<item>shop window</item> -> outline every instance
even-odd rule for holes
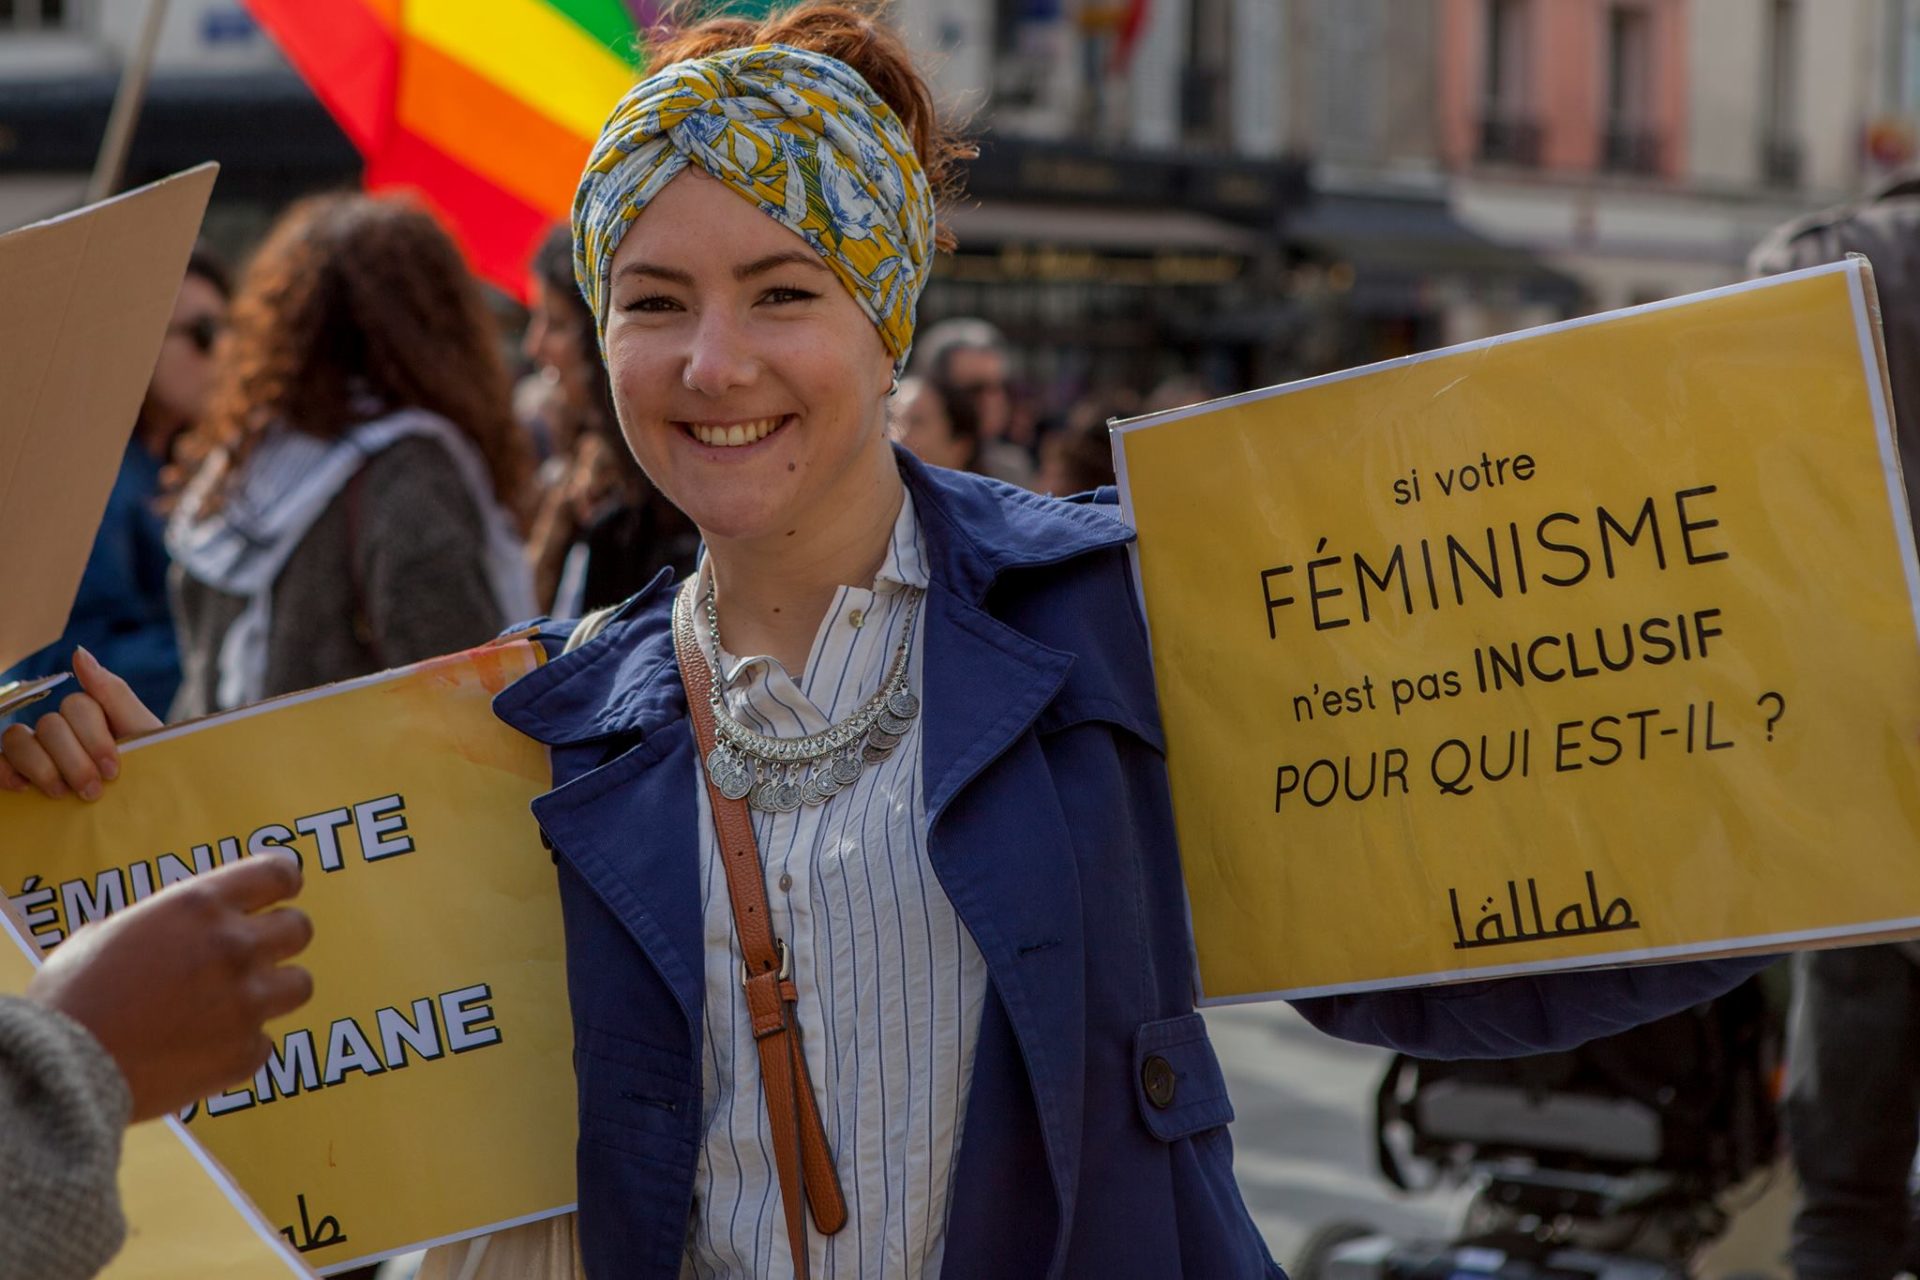
[[[1762,176],[1770,184],[1789,187],[1799,184],[1801,161],[1797,115],[1798,87],[1796,57],[1798,37],[1798,6],[1795,0],[1770,0],[1766,33],[1767,46],[1766,81],[1763,87]]]
[[[1205,146],[1225,146],[1230,129],[1229,112],[1231,41],[1231,16],[1227,0],[1189,0],[1187,41],[1188,61],[1181,74],[1180,109],[1184,136],[1189,143]]]
[[[1324,49],[1323,74],[1318,77],[1321,152],[1330,158],[1361,163],[1374,162],[1380,147],[1380,112],[1384,95],[1380,81],[1390,18],[1380,0],[1320,0],[1316,17]]]
[[[0,0],[0,32],[24,32],[69,30],[77,25],[75,0]]]
[[[1531,34],[1532,0],[1487,0],[1484,51],[1483,111],[1480,126],[1480,152],[1482,159],[1506,164],[1533,165],[1539,162],[1540,128],[1532,113],[1532,43]]]
[[[1041,99],[1047,78],[1057,71],[1054,63],[1063,20],[1062,0],[993,0],[994,44],[994,97],[1001,108],[1018,109],[1029,107]]]
[[[1653,66],[1652,15],[1639,4],[1614,4],[1607,11],[1607,116],[1602,147],[1604,167],[1618,172],[1657,173],[1661,162],[1661,139],[1652,126]]]

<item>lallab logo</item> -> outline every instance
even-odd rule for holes
[[[299,1216],[299,1231],[297,1237],[294,1225],[279,1227],[279,1232],[297,1252],[303,1254],[346,1243],[348,1238],[344,1234],[337,1218],[331,1215],[323,1216],[316,1225],[310,1219],[306,1196],[301,1194],[297,1196]]]

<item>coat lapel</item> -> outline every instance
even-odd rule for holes
[[[660,730],[614,760],[580,776],[534,801],[533,810],[557,858],[571,868],[621,923],[672,991],[692,1029],[699,1028],[703,994],[701,921],[693,743],[684,721]]]
[[[1084,953],[1077,873],[1069,831],[1048,789],[1036,787],[1019,744],[1065,681],[1074,659],[1008,628],[936,581],[928,595],[925,649],[923,766],[930,833],[928,854],[943,888],[977,944],[1026,1065],[1058,1208],[1056,1255],[1072,1218],[1082,1115],[1083,1045],[1076,1034],[1061,1031],[1084,1025]],[[969,1116],[969,1127],[993,1123],[993,1116]],[[1037,743],[1023,749],[1039,756]]]
[[[597,638],[573,652],[559,655],[496,697],[494,709],[505,722],[551,747],[555,789],[534,801],[533,811],[557,860],[570,867],[616,917],[673,992],[691,1027],[698,1028],[703,991],[694,749],[668,625],[672,594],[669,574],[664,574],[631,600]]]
[[[984,603],[1003,573],[1053,564],[1127,541],[1131,533],[1111,516],[966,477],[932,471],[903,455],[902,472],[913,491],[934,571],[926,612],[923,761],[931,861],[944,889],[980,949],[1026,1068],[1058,1211],[1052,1257],[1064,1257],[1077,1191],[1084,1107],[1085,952],[1078,869],[1071,833],[1050,784],[1034,726],[1065,685],[1075,659],[994,618]]]

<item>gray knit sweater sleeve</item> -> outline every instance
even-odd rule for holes
[[[0,1280],[77,1280],[97,1274],[121,1247],[126,1231],[116,1182],[123,1134],[131,1113],[131,1095],[119,1068],[88,1032],[68,1017],[22,998],[0,996]]]

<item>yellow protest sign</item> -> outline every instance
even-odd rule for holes
[[[124,1246],[100,1275],[103,1280],[168,1280],[187,1275],[199,1280],[253,1280],[273,1276],[310,1276],[314,1273],[277,1237],[239,1191],[171,1117],[132,1126],[124,1137],[119,1183],[122,1214],[128,1227]],[[0,912],[0,992],[16,995],[25,991],[33,974],[37,959],[7,912]]]
[[[1177,822],[1206,999],[1360,990],[1428,981],[1798,945],[1920,930],[1920,678],[1914,550],[1891,431],[1868,272],[1856,261],[1303,382],[1120,425],[1115,436],[1163,710]]]
[[[557,883],[527,806],[550,782],[544,749],[493,719],[490,697],[538,664],[536,646],[520,640],[202,721],[129,745],[121,777],[95,805],[0,794],[0,872],[40,943],[198,871],[279,847],[299,854],[306,873],[300,905],[315,921],[315,940],[300,960],[316,977],[311,1005],[268,1027],[274,1052],[253,1080],[199,1104],[187,1123],[309,1265],[325,1274],[418,1246],[572,1209],[574,1105]]]
[[[310,1276],[314,1273],[187,1134],[177,1120],[166,1118],[130,1127],[123,1146],[120,1186],[128,1233],[123,1249],[99,1276],[99,1280],[175,1280],[186,1275],[198,1280],[255,1280],[276,1276]]]

